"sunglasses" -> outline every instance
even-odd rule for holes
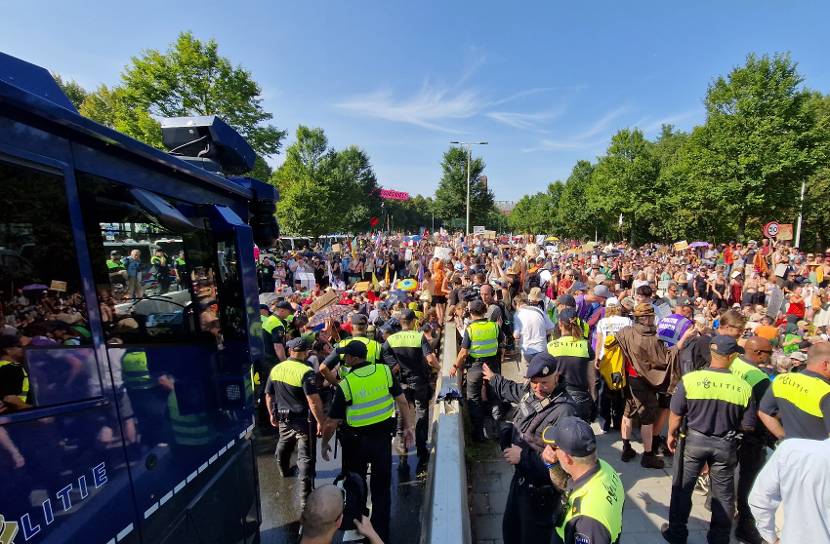
[[[757,350],[752,350],[756,353],[761,354],[766,354],[770,355],[774,352],[771,350],[761,350],[755,349]]]

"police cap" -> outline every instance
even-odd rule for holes
[[[564,294],[557,298],[557,304],[575,308],[576,304],[575,298],[572,295]]]
[[[260,310],[264,310],[269,312],[270,314],[270,307],[266,304],[260,304],[259,307]]]
[[[289,311],[293,311],[293,307],[292,306],[288,301],[282,300],[275,305],[276,310],[277,309],[284,309]]]
[[[416,315],[414,311],[408,308],[401,311],[400,316],[401,320],[407,321],[408,322],[413,321],[416,319]]]
[[[557,359],[553,356],[546,352],[542,352],[537,354],[530,360],[525,378],[541,378],[549,376],[557,372],[559,364]]]
[[[574,308],[566,307],[559,313],[559,320],[566,323],[573,322],[577,317],[577,313]]]
[[[340,355],[349,355],[363,359],[365,359],[367,355],[367,347],[362,341],[354,340],[347,343],[346,345],[336,348],[336,352]]]
[[[286,343],[287,348],[291,351],[301,352],[308,351],[310,348],[308,341],[303,337],[299,337],[291,340]]]
[[[368,317],[361,313],[357,313],[351,316],[351,322],[353,325],[364,326],[368,326]]]
[[[543,432],[542,438],[545,443],[562,450],[569,455],[577,458],[586,457],[596,452],[596,436],[588,423],[576,416],[567,416],[559,420],[555,425],[546,427]]]
[[[735,339],[729,336],[719,335],[713,338],[710,344],[710,350],[714,353],[724,356],[730,355],[734,353],[743,354],[744,350],[737,342]]]

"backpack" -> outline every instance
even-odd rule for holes
[[[624,369],[624,357],[622,349],[615,337],[611,335],[606,335],[604,343],[604,352],[599,364],[599,371],[609,390],[614,391],[620,390],[624,388],[626,384],[626,377]]]

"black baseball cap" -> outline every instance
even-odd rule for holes
[[[475,299],[470,303],[469,308],[470,312],[476,315],[484,315],[486,312],[486,306],[484,302],[480,299]]]
[[[543,432],[542,438],[545,443],[562,450],[569,455],[577,458],[586,457],[596,452],[596,437],[589,424],[580,418],[573,416],[567,416],[559,420],[555,425],[546,427]]]
[[[713,352],[723,356],[727,356],[735,353],[742,354],[746,351],[740,346],[739,346],[736,340],[730,336],[718,335],[713,338],[710,343],[710,350]]]
[[[336,348],[336,352],[340,355],[349,355],[363,359],[365,359],[367,355],[367,348],[365,344],[358,340],[354,340],[347,343],[346,345]]]
[[[546,352],[542,352],[533,356],[529,363],[525,378],[537,378],[546,377],[557,372],[559,364],[557,359],[553,356]]]
[[[286,343],[287,348],[292,351],[296,351],[300,352],[304,351],[308,351],[310,348],[308,341],[303,337],[299,337],[291,340]]]
[[[270,312],[270,309],[268,305],[266,304],[260,304],[259,307],[260,310],[265,310]]]
[[[567,308],[562,309],[558,316],[560,321],[569,322],[577,318],[577,314],[576,309],[569,307],[565,307]]]
[[[417,316],[413,310],[407,308],[401,311],[400,316],[401,319],[407,321],[411,321],[415,320]]]
[[[357,313],[351,316],[351,322],[353,325],[364,326],[368,326],[368,317],[361,313]]]
[[[293,307],[288,301],[282,300],[281,300],[274,306],[278,309],[283,309],[291,311],[293,311]]]

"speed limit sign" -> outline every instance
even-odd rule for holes
[[[769,238],[775,238],[779,234],[780,230],[780,225],[775,221],[771,221],[764,226],[763,231],[765,236]]]

